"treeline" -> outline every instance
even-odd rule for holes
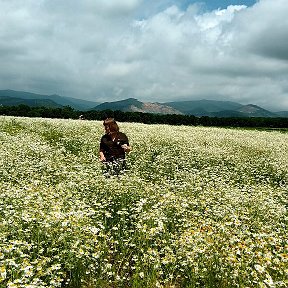
[[[53,118],[72,119],[78,119],[82,114],[82,118],[88,120],[102,120],[108,117],[113,117],[120,122],[135,122],[147,124],[159,124],[182,125],[207,126],[230,127],[240,127],[284,128],[288,128],[288,118],[269,118],[263,117],[243,118],[231,117],[223,118],[203,116],[201,117],[196,117],[192,115],[158,114],[151,113],[133,112],[111,111],[112,110],[98,111],[93,110],[87,111],[78,111],[68,106],[62,108],[32,107],[25,105],[21,105],[17,106],[0,106],[0,115],[14,116],[31,117]]]

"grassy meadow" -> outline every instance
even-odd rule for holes
[[[106,178],[98,158],[99,141],[103,133],[102,122],[93,121],[42,119],[0,116],[0,288],[12,288],[71,287],[75,288],[110,287],[176,287],[288,287],[288,244],[287,240],[288,168],[288,134],[277,131],[264,131],[185,126],[147,125],[136,123],[119,123],[121,131],[127,134],[134,150],[128,155],[128,171],[122,175]]]

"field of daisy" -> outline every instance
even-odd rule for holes
[[[119,123],[120,129],[128,135],[133,150],[128,156],[128,170],[122,175],[108,178],[103,175],[102,165],[98,160],[98,145],[103,132],[102,123],[98,121],[58,120],[0,116],[0,288],[10,288],[73,287],[77,288],[108,287],[260,287],[288,287],[288,244],[287,240],[288,168],[288,133],[216,128],[160,125],[146,125],[137,123]]]

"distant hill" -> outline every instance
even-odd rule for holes
[[[130,98],[118,101],[101,103],[56,95],[45,95],[21,91],[7,90],[0,90],[0,105],[10,106],[24,104],[30,106],[60,107],[69,106],[78,111],[99,110],[119,110],[125,112],[140,112],[147,113],[168,114],[193,115],[198,117],[205,116],[222,118],[223,117],[283,117],[288,118],[288,111],[271,112],[253,104],[243,105],[236,102],[228,101],[206,100],[177,101],[161,103],[157,102],[142,102],[134,98]]]
[[[0,90],[0,97],[6,97],[22,99],[31,100],[42,100],[44,105],[43,106],[49,105],[46,107],[50,107],[49,104],[52,101],[61,106],[69,106],[77,110],[87,110],[91,109],[100,103],[96,102],[79,99],[68,97],[60,96],[55,94],[53,95],[45,95],[27,92],[22,91],[6,90]],[[28,105],[29,101],[25,103]],[[12,102],[15,100],[11,100]]]
[[[274,113],[264,109],[256,105],[250,104],[243,106],[236,111],[238,111],[244,114],[249,117],[276,117],[278,116]]]
[[[170,114],[183,114],[183,113],[177,110],[172,107],[159,103],[141,102],[134,98],[128,98],[128,99],[112,102],[105,102],[95,107],[94,110],[119,110],[125,112],[138,112],[149,113]]]
[[[131,111],[130,107],[133,106],[139,108],[141,107],[142,103],[136,99],[132,98],[128,98],[128,99],[118,101],[110,102],[105,102],[94,107],[94,110],[116,110],[125,111],[123,112]]]
[[[231,117],[236,118],[249,117],[246,114],[235,110],[236,111],[230,110],[222,110],[224,111],[214,112],[209,113],[206,115],[201,115],[204,116],[215,117],[222,118],[226,118]]]
[[[134,98],[127,98],[129,99],[111,102],[105,102],[95,107],[94,110],[119,110],[125,112],[129,111],[134,112],[159,113],[160,114],[178,114],[199,116],[220,117],[218,118],[225,117],[288,117],[285,111],[277,113],[271,112],[253,104],[243,105],[239,103],[230,101],[203,100],[185,101],[180,101],[161,103],[142,102]]]
[[[288,118],[288,111],[277,111],[279,112],[274,112],[274,114],[275,114],[279,117],[281,117]]]
[[[264,109],[256,105],[250,104],[246,105],[242,105],[239,109],[233,110],[225,110],[217,112],[210,113],[210,116],[217,117],[264,117],[278,117],[278,115],[274,113]]]
[[[22,104],[25,105],[33,107],[42,106],[52,108],[59,108],[63,107],[63,106],[49,99],[24,99],[13,97],[4,96],[0,96],[0,105],[7,106],[17,106]]]
[[[168,102],[162,104],[164,104],[180,111],[184,114],[198,116],[209,116],[210,113],[223,111],[226,110],[235,110],[240,109],[243,105],[240,104],[236,102],[226,101],[207,100],[203,99],[205,100],[184,101]]]

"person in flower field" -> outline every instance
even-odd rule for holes
[[[114,118],[106,118],[103,123],[105,131],[105,135],[101,137],[99,153],[99,157],[100,161],[104,163],[121,162],[125,163],[125,154],[130,152],[132,149],[129,143],[128,137],[123,133],[119,131],[119,127]]]

